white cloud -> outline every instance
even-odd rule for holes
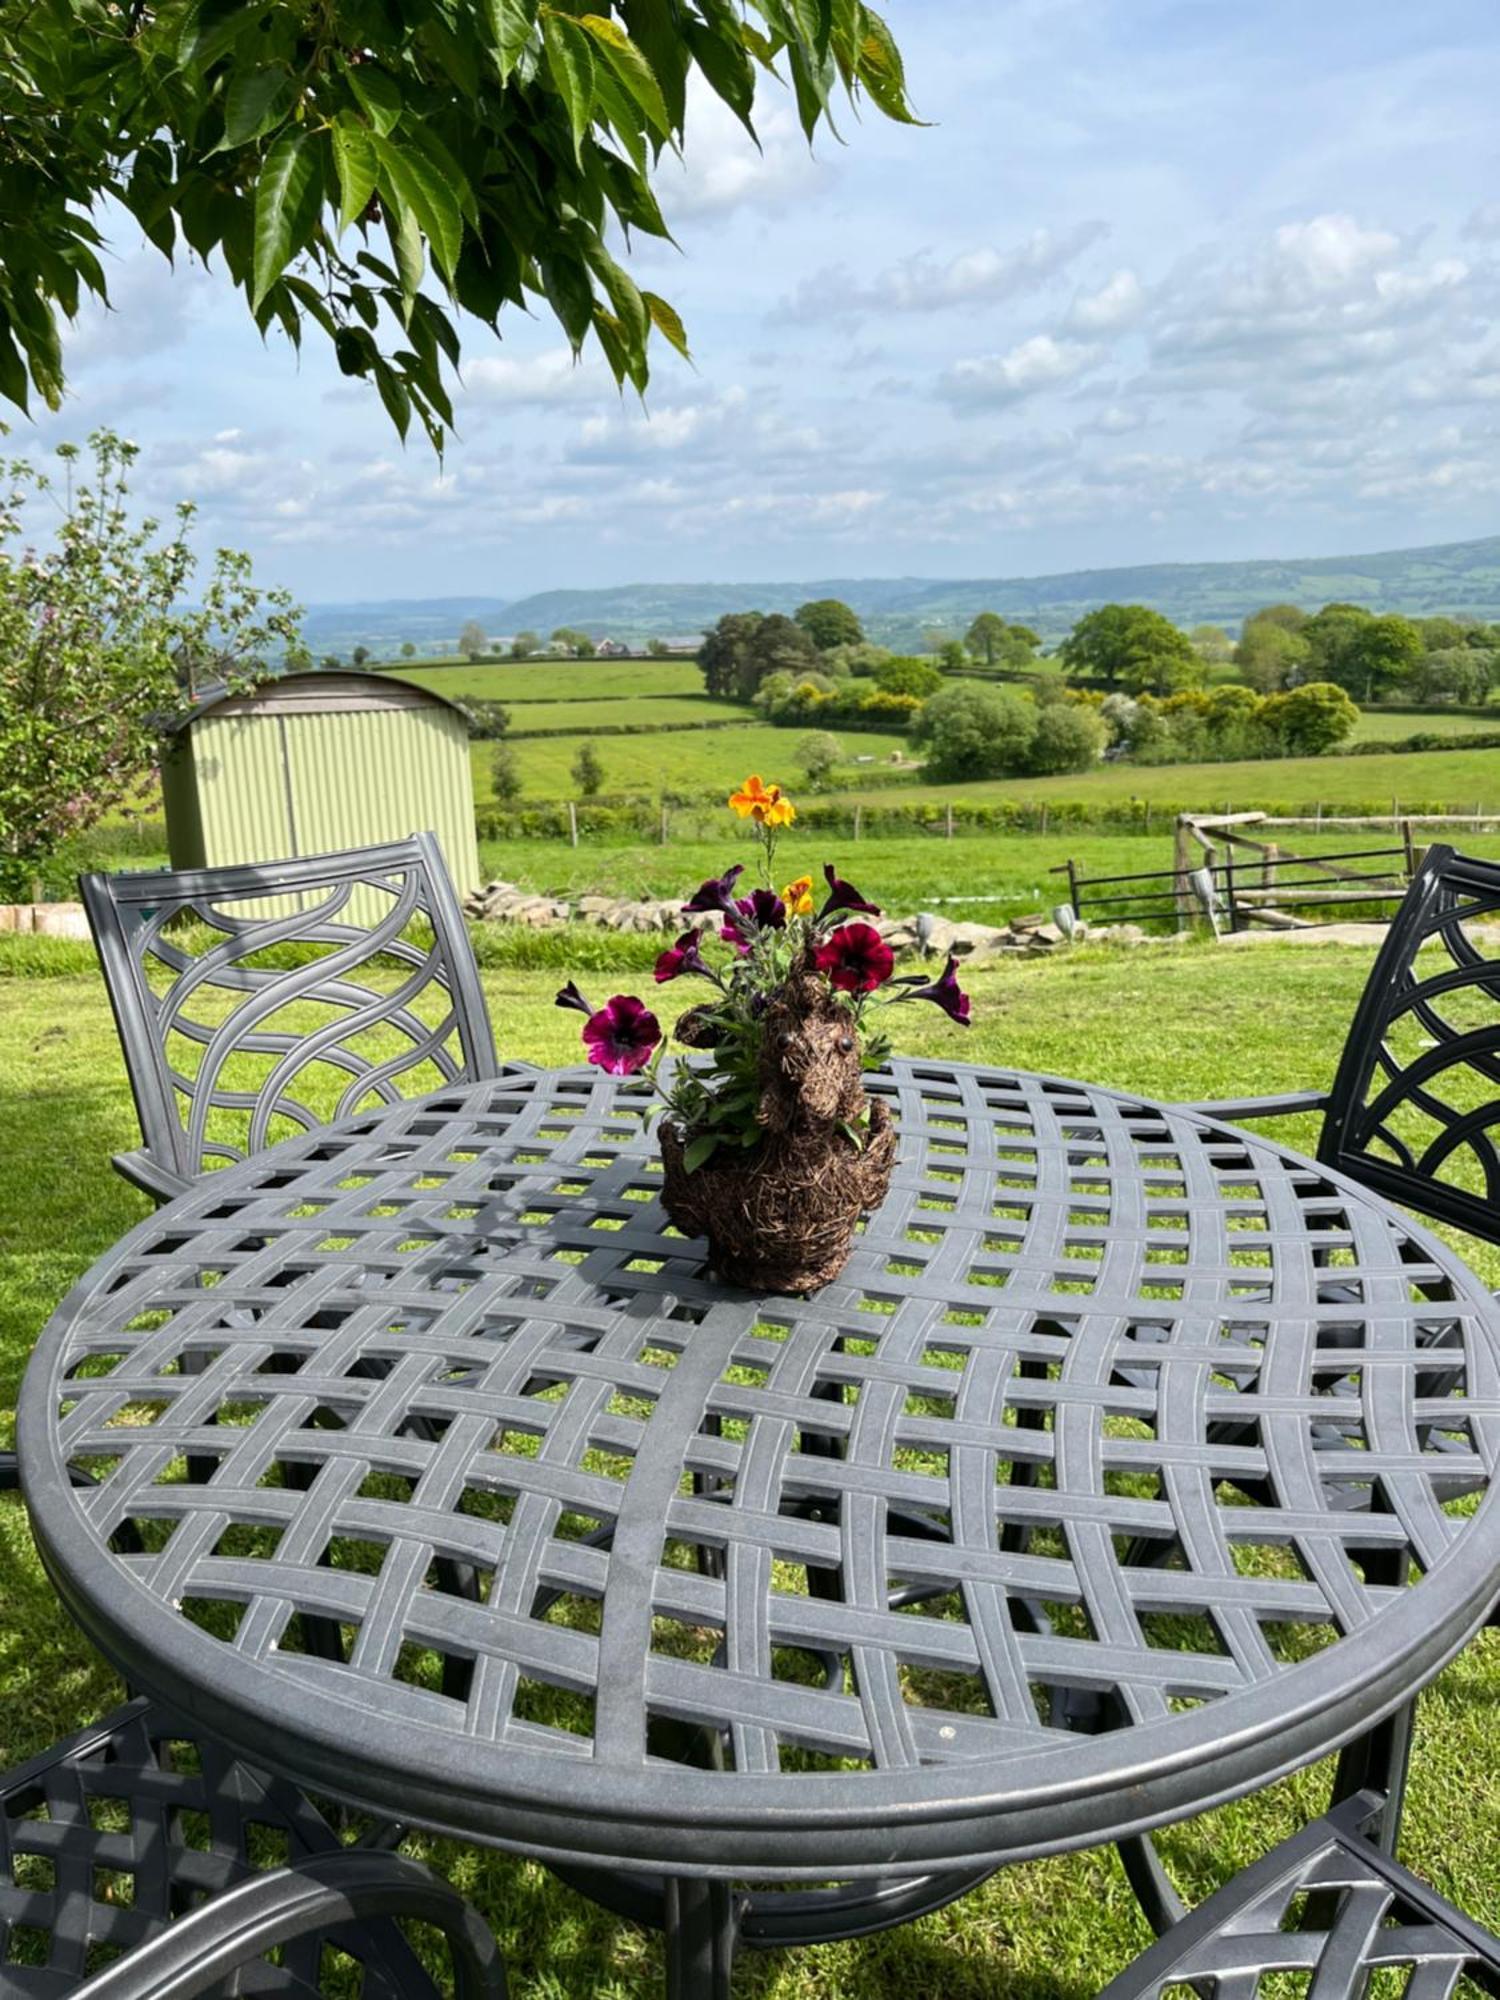
[[[827,268],[802,281],[785,309],[793,319],[814,320],[870,313],[903,312],[929,313],[984,302],[1001,302],[1043,286],[1108,232],[1101,221],[1085,221],[1059,233],[1042,228],[1024,242],[1004,252],[987,245],[962,253],[942,264],[925,250],[880,271],[866,281],[857,280],[844,267]]]
[[[682,155],[664,154],[653,176],[658,198],[669,227],[679,218],[718,216],[745,206],[775,207],[807,195],[824,180],[825,170],[815,157],[790,110],[773,102],[761,109],[757,118],[758,148],[728,106],[695,77],[691,84]]]
[[[961,360],[944,372],[939,393],[955,404],[999,407],[1012,404],[1030,396],[1074,380],[1101,359],[1101,350],[1093,345],[1037,333],[1003,354]]]
[[[1145,292],[1134,270],[1124,268],[1117,271],[1097,291],[1077,294],[1069,311],[1068,324],[1072,329],[1093,334],[1121,330],[1136,321],[1144,310]]]
[[[543,407],[601,398],[612,391],[612,381],[601,363],[576,360],[569,348],[559,347],[522,357],[483,355],[467,363],[462,373],[467,394],[478,401],[530,407]]]

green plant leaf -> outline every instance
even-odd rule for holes
[[[293,78],[284,67],[277,65],[270,68],[237,73],[232,79],[226,96],[224,137],[216,151],[245,145],[260,137],[282,121],[297,95]]]
[[[586,244],[585,255],[608,296],[615,314],[620,322],[631,353],[638,359],[643,357],[650,323],[646,306],[634,282],[609,254],[601,241],[596,238]]]
[[[641,296],[653,325],[682,357],[690,361],[691,357],[684,324],[676,311],[669,302],[652,292],[644,291]]]
[[[186,15],[177,48],[177,67],[204,71],[234,44],[242,33],[259,22],[267,10],[267,0],[203,0],[203,4],[192,7]]]
[[[542,15],[543,39],[549,73],[568,113],[576,155],[581,159],[581,143],[591,119],[594,95],[595,61],[589,36],[569,17],[547,8]]]
[[[731,19],[727,33],[722,27],[708,26],[689,18],[686,24],[686,35],[691,52],[711,88],[733,111],[753,139],[756,135],[752,116],[755,88],[755,67],[738,32],[738,24]],[[717,13],[717,8],[710,8],[711,16]]]
[[[257,183],[255,205],[252,304],[256,310],[291,258],[304,247],[316,223],[321,194],[317,148],[311,136],[301,127],[284,132],[272,147]]]
[[[399,122],[404,107],[399,82],[386,71],[374,65],[350,63],[345,68],[345,75],[374,132],[382,138],[387,137]]]
[[[380,170],[383,190],[388,191],[414,217],[432,248],[433,258],[446,280],[452,281],[463,240],[463,224],[457,198],[427,157],[417,149],[376,136],[372,142]]]
[[[341,231],[347,228],[364,213],[376,188],[378,165],[369,130],[351,115],[341,113],[331,126],[331,140],[341,196],[339,226]]]
[[[536,22],[537,10],[536,0],[485,0],[484,16],[489,29],[491,46],[502,82],[508,78],[531,37]]]
[[[689,1142],[683,1153],[683,1165],[685,1173],[691,1174],[697,1171],[710,1157],[716,1149],[719,1142],[717,1135],[711,1133],[701,1134]]]
[[[607,60],[624,87],[645,115],[649,123],[664,137],[669,136],[672,128],[665,100],[655,75],[643,52],[616,21],[597,14],[587,14],[579,17],[579,24],[603,50]]]
[[[382,196],[386,225],[396,263],[404,313],[410,313],[425,270],[425,260],[421,228],[414,211],[391,192],[385,191]]]
[[[903,61],[898,47],[884,19],[871,8],[865,6],[863,33],[859,42],[857,73],[879,109],[894,121],[914,125],[922,124],[908,104]]]

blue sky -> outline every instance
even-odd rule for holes
[[[808,154],[782,94],[766,94],[759,156],[711,99],[693,102],[684,164],[664,163],[659,191],[681,251],[649,245],[632,267],[684,313],[696,367],[661,349],[648,404],[620,398],[595,357],[575,367],[549,319],[512,316],[500,342],[473,328],[457,410],[461,436],[440,468],[423,442],[400,447],[372,394],[342,380],[320,347],[261,341],[217,274],[167,266],[119,221],[113,229],[115,311],[87,316],[71,338],[72,402],[38,427],[17,423],[11,442],[37,448],[110,422],[142,444],[141,488],[154,505],[197,499],[205,542],[234,542],[308,601],[465,593],[512,597],[550,586],[849,575],[1010,575],[1123,563],[1339,553],[1480,535],[1500,530],[1500,138],[1500,18],[1488,4],[1262,0],[885,0],[927,129],[895,128],[872,112]]]

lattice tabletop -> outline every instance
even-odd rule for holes
[[[719,1285],[659,1209],[654,1141],[631,1094],[580,1069],[459,1087],[233,1166],[140,1225],[79,1284],[47,1329],[26,1378],[18,1426],[26,1488],[43,1557],[76,1617],[125,1673],[262,1762],[374,1808],[562,1859],[794,1880],[1000,1860],[1098,1841],[1197,1809],[1319,1755],[1410,1695],[1481,1623],[1500,1577],[1500,1520],[1487,1490],[1500,1441],[1500,1311],[1463,1265],[1381,1200],[1275,1146],[1132,1097],[1033,1075],[902,1063],[882,1079],[902,1141],[894,1188],[840,1281],[810,1300],[762,1302]]]

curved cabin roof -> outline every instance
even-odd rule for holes
[[[175,735],[189,729],[206,714],[225,718],[255,714],[288,716],[329,713],[413,711],[433,707],[449,710],[468,721],[460,705],[428,688],[400,676],[381,673],[317,671],[284,675],[267,681],[245,694],[222,688],[206,694],[174,720],[168,733]]]

